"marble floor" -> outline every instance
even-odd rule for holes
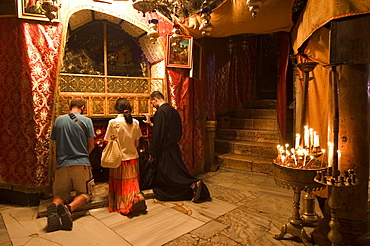
[[[45,245],[56,246],[83,246],[88,245],[111,246],[120,245],[149,246],[200,245],[208,246],[215,245],[249,245],[256,246],[303,245],[289,234],[285,235],[283,240],[277,240],[272,237],[280,233],[280,229],[288,220],[291,216],[293,211],[293,191],[281,188],[276,185],[272,175],[225,169],[221,169],[216,172],[211,172],[198,175],[207,185],[212,195],[212,201],[197,204],[189,201],[171,202],[164,202],[156,200],[150,191],[146,191],[147,213],[142,215],[131,218],[115,213],[109,213],[106,206],[106,200],[107,184],[98,185],[96,199],[100,199],[100,205],[74,213],[74,225],[72,231],[64,231],[46,232],[47,220],[43,206],[33,207],[21,207],[5,205],[0,205],[0,245],[27,246]],[[305,227],[306,233],[312,232],[313,228]],[[320,215],[320,211],[316,202],[316,212]]]

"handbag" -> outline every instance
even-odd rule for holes
[[[109,140],[106,146],[102,152],[101,162],[101,166],[107,168],[115,168],[119,167],[122,161],[122,150],[119,143],[118,138],[114,138],[114,139]]]

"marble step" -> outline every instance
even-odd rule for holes
[[[232,118],[230,124],[230,128],[233,129],[242,129],[253,130],[251,129],[260,130],[278,130],[278,127],[277,120],[273,119],[246,119],[236,118]]]
[[[275,109],[276,107],[276,100],[264,99],[259,99],[261,100],[256,100],[249,102],[245,104],[244,103],[244,108],[262,109]]]
[[[280,140],[279,132],[277,131],[263,130],[254,130],[234,129],[217,129],[216,134],[216,139],[237,140],[245,141],[249,142],[268,143],[272,143],[279,144]]]
[[[267,158],[263,158],[253,157],[244,155],[229,153],[220,154],[222,153],[216,153],[215,155],[217,158],[218,164],[222,167],[235,169],[239,170],[248,171],[259,173],[265,173],[272,174],[273,170],[272,171],[273,159]]]
[[[277,119],[277,114],[276,109],[239,109],[234,112],[234,114],[233,118],[256,119]]]
[[[239,141],[235,141],[220,139],[216,139],[215,142],[215,151],[219,153],[230,153],[244,155],[253,157],[270,158],[276,158],[277,154],[276,144],[274,143],[265,143],[251,142]]]

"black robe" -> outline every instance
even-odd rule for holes
[[[193,197],[193,190],[190,188],[193,183],[198,181],[199,179],[190,174],[183,161],[180,149],[178,143],[182,136],[182,132],[181,119],[178,111],[167,103],[163,103],[154,115],[153,124],[152,135],[149,148],[149,154],[155,159],[156,169],[155,182],[153,190],[156,195],[162,200],[191,200]],[[210,195],[207,187],[203,184],[201,191],[202,191],[200,199],[202,201],[210,200]]]

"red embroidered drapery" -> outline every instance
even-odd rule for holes
[[[3,18],[0,23],[0,28],[3,32],[0,36],[0,71],[1,75],[0,80],[0,107],[2,111],[0,115],[3,130],[1,137],[0,147],[2,150],[0,156],[0,188],[12,189],[24,192],[38,192],[49,185],[49,139],[52,120],[52,112],[56,75],[56,69],[58,60],[61,35],[61,25],[57,24],[29,22],[15,18]]]
[[[202,78],[208,89],[208,95],[207,106],[208,112],[207,116],[209,120],[215,120],[217,114],[226,110],[241,107],[246,102],[252,99],[253,95],[253,84],[256,79],[259,57],[257,53],[258,49],[259,41],[258,37],[253,37],[235,36],[235,37],[216,39],[203,39],[202,43],[205,50],[202,68]]]
[[[203,107],[204,90],[195,90],[195,88],[200,88],[201,84],[199,83],[195,86],[194,80],[188,77],[189,71],[185,69],[167,68],[168,90],[169,103],[178,110],[182,120],[182,125],[183,131],[182,138],[180,142],[181,149],[184,162],[190,172],[198,169],[202,169],[202,165],[204,164],[204,139],[205,119]]]

